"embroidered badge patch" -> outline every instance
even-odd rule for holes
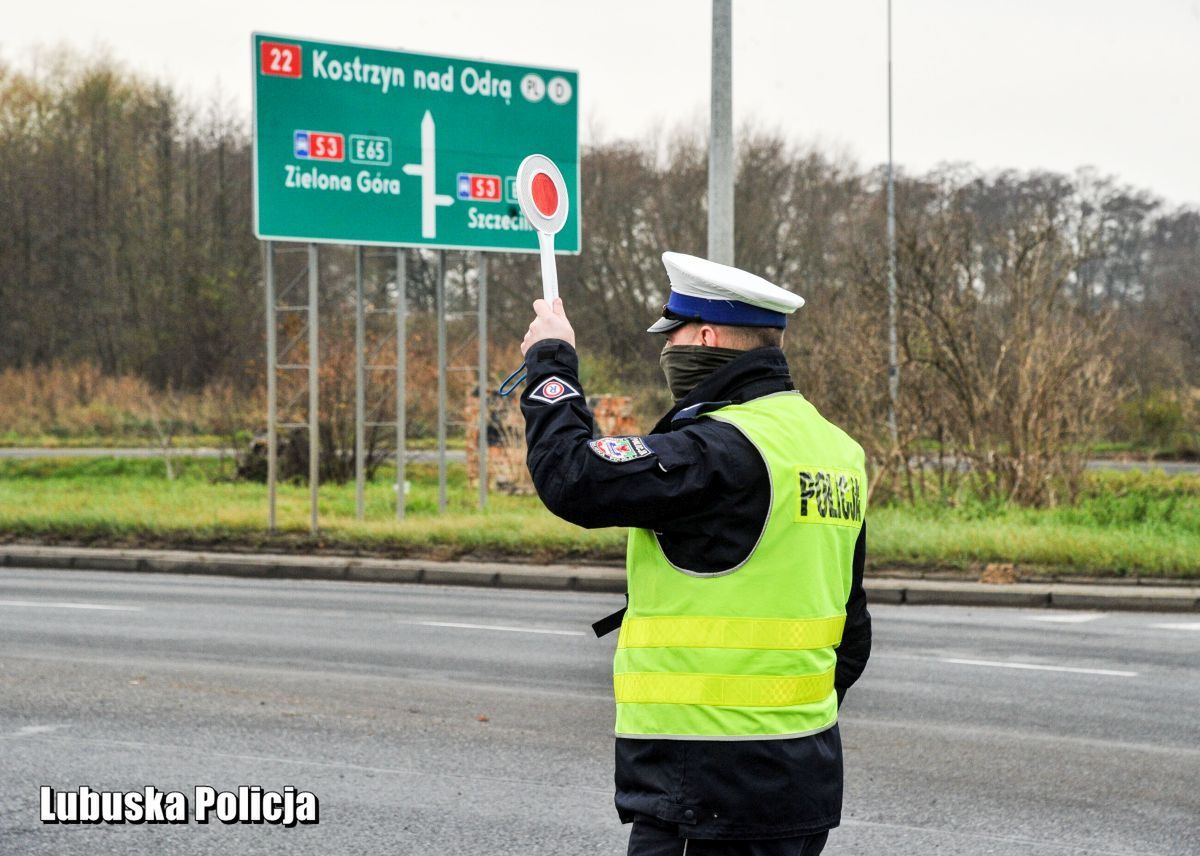
[[[538,387],[529,393],[529,398],[549,404],[553,404],[567,399],[580,396],[579,392],[566,382],[553,376],[543,381]]]
[[[596,455],[605,460],[615,463],[622,463],[653,455],[651,451],[639,437],[604,437],[595,440],[589,441],[588,446]]]

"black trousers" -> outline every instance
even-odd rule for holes
[[[676,828],[662,826],[639,820],[633,822],[627,852],[628,856],[818,856],[824,848],[828,837],[828,831],[804,837],[766,840],[718,840],[681,838]]]

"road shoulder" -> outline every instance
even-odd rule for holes
[[[579,564],[531,564],[478,561],[440,561],[429,559],[383,559],[359,557],[72,547],[9,544],[0,546],[0,567],[94,570],[265,578],[408,583],[620,593],[625,591],[625,572],[620,567]],[[1200,612],[1200,586],[1118,582],[1019,582],[1008,584],[989,584],[959,579],[926,579],[908,578],[885,573],[869,574],[865,584],[870,600],[876,603],[1022,607],[1179,612]]]

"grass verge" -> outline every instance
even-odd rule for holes
[[[156,437],[143,433],[95,434],[21,434],[14,432],[2,432],[0,436],[0,448],[44,448],[49,449],[100,448],[104,449],[141,448],[161,449],[161,443]],[[171,447],[172,451],[199,448],[229,448],[233,446],[244,450],[249,444],[253,435],[248,431],[239,431],[234,436],[205,433],[180,434],[172,438]],[[405,443],[408,450],[436,450],[436,437],[409,437]],[[447,441],[447,448],[461,450],[465,448],[465,440],[460,436],[450,436]]]
[[[354,520],[354,485],[326,485],[320,489],[321,532],[315,537],[308,532],[308,491],[305,485],[280,485],[278,532],[267,532],[265,486],[225,480],[218,461],[179,459],[177,479],[166,481],[160,461],[104,458],[83,460],[51,459],[0,461],[0,539],[120,546],[346,552],[385,556],[426,556],[438,558],[517,558],[535,561],[620,561],[625,547],[623,529],[585,530],[552,517],[534,497],[492,496],[485,512],[475,509],[476,491],[467,485],[462,465],[450,468],[448,513],[437,515],[436,470],[431,466],[411,466],[407,520],[394,520],[394,491],[387,472],[366,488],[366,521]],[[970,501],[945,501],[872,508],[869,513],[869,551],[873,565],[961,569],[988,562],[1014,562],[1024,575],[1039,573],[1200,578],[1200,477],[1137,473],[1100,473],[1090,477],[1087,490],[1075,507],[1028,509]]]

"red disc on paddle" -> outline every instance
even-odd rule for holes
[[[539,212],[544,216],[549,217],[553,216],[558,207],[558,192],[552,179],[546,173],[540,172],[533,177],[531,189],[533,201]]]

